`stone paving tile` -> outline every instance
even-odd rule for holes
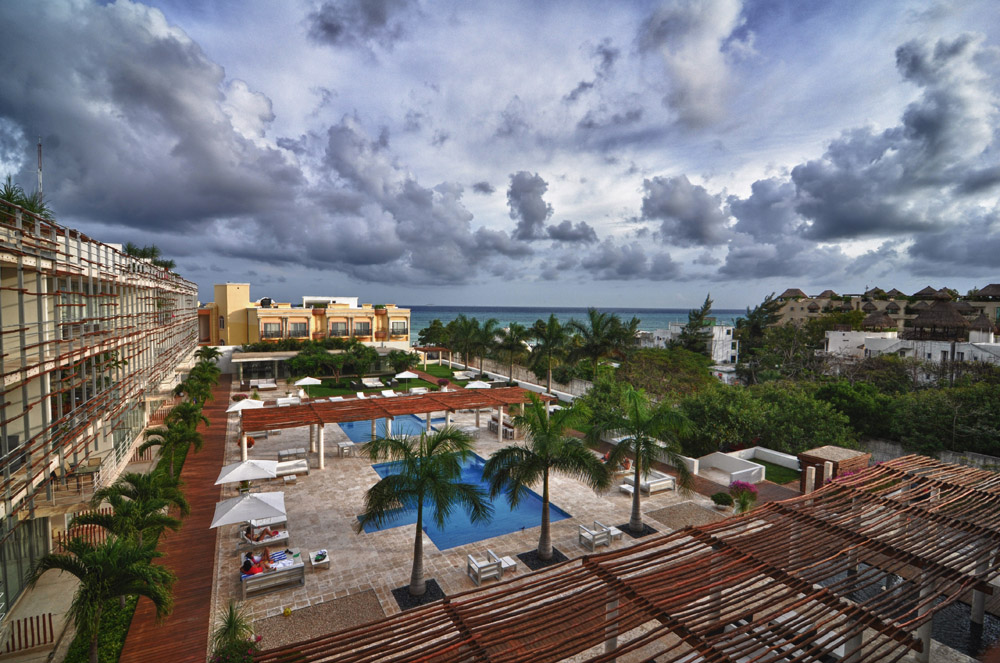
[[[411,570],[414,529],[413,524],[372,533],[355,533],[353,526],[361,510],[365,491],[379,479],[369,462],[359,457],[338,457],[337,441],[348,441],[346,434],[336,424],[325,426],[325,470],[318,470],[316,454],[310,454],[311,472],[288,487],[276,481],[260,483],[254,490],[263,491],[284,490],[291,546],[304,552],[326,548],[331,558],[330,569],[306,567],[306,587],[289,589],[250,599],[246,603],[254,620],[280,615],[286,606],[294,610],[342,597],[373,590],[387,616],[399,612],[390,590],[408,584]],[[577,541],[579,523],[590,526],[595,519],[610,524],[628,521],[631,497],[613,490],[600,496],[575,479],[554,475],[550,481],[552,502],[574,516],[551,525],[552,543],[572,560],[590,552]],[[483,558],[488,548],[505,557],[536,548],[540,529],[535,527],[440,552],[426,534],[423,538],[425,577],[435,578],[448,596],[475,588],[465,572],[467,555]],[[221,527],[216,561],[215,614],[231,599],[240,599],[236,526]],[[282,430],[281,435],[258,441],[249,457],[275,460],[280,449],[309,446],[308,428]],[[691,500],[710,506],[708,498],[695,494],[684,496],[670,490],[643,497],[643,512],[649,512]],[[493,435],[484,430],[488,414],[480,419],[484,427],[476,442],[476,453],[485,458],[501,446]],[[228,428],[227,463],[239,460],[238,429],[233,420]],[[454,425],[474,425],[473,413],[458,413],[452,417]],[[222,489],[222,499],[237,495],[236,486]],[[611,546],[614,550],[631,544],[626,537]],[[523,575],[527,570],[520,564],[516,575]]]

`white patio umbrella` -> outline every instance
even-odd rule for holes
[[[415,379],[419,378],[418,375],[410,371],[405,371],[395,375],[395,378],[404,380]],[[408,383],[407,385],[407,391],[409,391]]]
[[[465,386],[466,389],[491,389],[491,384],[481,381],[477,380],[475,381],[468,382]]]
[[[307,376],[295,382],[294,385],[298,386],[303,388],[310,386],[321,385],[322,381],[318,379]],[[308,390],[304,389],[304,393],[308,396],[309,394]]]
[[[215,485],[238,482],[272,478],[276,478],[276,471],[277,461],[261,460],[248,460],[223,466]]]
[[[269,492],[265,493],[250,493],[218,503],[216,507],[212,523],[209,527],[214,528],[225,525],[247,522],[254,519],[269,518],[281,516],[286,516],[283,492]]]
[[[227,413],[241,411],[247,409],[255,409],[264,407],[264,402],[257,400],[248,398],[239,401],[230,406],[227,410]]]

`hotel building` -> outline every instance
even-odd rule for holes
[[[50,550],[53,530],[62,529],[73,512],[85,508],[94,489],[111,484],[129,461],[152,412],[168,399],[183,363],[197,346],[197,286],[173,273],[123,253],[120,246],[106,244],[6,203],[0,203],[0,372],[3,382],[0,434],[0,618],[23,592],[26,578],[37,558]]]

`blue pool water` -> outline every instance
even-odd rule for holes
[[[392,428],[393,436],[410,435],[418,435],[425,432],[425,420],[415,415],[403,415],[394,418]],[[364,421],[346,422],[341,423],[340,426],[354,443],[363,443],[371,440],[371,420]],[[386,432],[386,423],[384,418],[378,418],[376,422],[376,437],[384,437]],[[433,424],[444,424],[445,418],[431,418],[432,430],[436,430]]]
[[[513,511],[504,495],[493,501],[494,513],[491,522],[472,524],[467,513],[462,507],[456,507],[442,529],[438,528],[430,514],[432,505],[425,503],[423,529],[440,551],[529,528],[541,526],[542,498],[531,490],[527,495]],[[480,485],[484,491],[488,491],[488,485],[482,478],[483,458],[473,455],[463,464],[461,481]],[[401,509],[398,518],[386,525],[385,529],[416,523],[416,508]],[[571,515],[549,502],[550,523],[571,517]],[[393,473],[396,464],[391,462],[373,465],[373,469],[383,478]],[[368,525],[364,531],[371,532],[381,529]]]

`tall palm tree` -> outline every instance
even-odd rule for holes
[[[473,339],[472,349],[479,357],[479,373],[483,374],[484,359],[485,355],[491,351],[496,345],[496,340],[499,330],[499,324],[496,319],[491,318],[479,324],[477,320],[477,327]]]
[[[205,426],[210,426],[210,421],[203,413],[202,406],[196,403],[185,401],[173,407],[167,415],[164,420],[167,425],[179,425],[194,429],[202,422]]]
[[[619,331],[621,327],[621,322],[615,314],[598,311],[594,308],[589,308],[587,322],[571,320],[568,326],[575,333],[574,344],[571,354],[572,359],[586,358],[591,361],[595,375],[600,360],[611,355],[618,344]]]
[[[46,571],[53,569],[70,573],[80,581],[68,613],[74,618],[78,632],[87,634],[91,638],[89,656],[90,663],[98,663],[99,628],[103,609],[108,601],[118,597],[132,595],[146,596],[153,602],[159,619],[170,613],[173,605],[171,590],[176,578],[166,566],[150,564],[153,559],[162,555],[149,545],[141,545],[133,539],[112,536],[102,544],[96,545],[75,537],[63,545],[68,553],[49,553],[39,558],[28,580],[32,587]]]
[[[479,320],[474,318],[469,318],[463,314],[459,314],[449,325],[449,346],[451,350],[456,350],[462,354],[466,371],[469,367],[469,359],[474,351],[476,337],[479,332]]]
[[[554,314],[550,314],[548,321],[538,320],[531,329],[531,335],[536,341],[530,359],[533,366],[543,366],[547,372],[547,392],[551,393],[552,377],[552,369],[564,359],[568,351],[569,339],[569,330],[561,324]]]
[[[196,452],[201,450],[204,440],[200,432],[193,428],[176,424],[172,426],[152,428],[145,432],[145,441],[137,448],[141,452],[153,447],[159,447],[159,456],[169,458],[169,476],[177,478],[174,469],[176,457],[182,453],[193,447]]]
[[[127,499],[119,494],[112,494],[107,497],[107,502],[112,506],[112,514],[97,511],[83,512],[75,516],[70,523],[71,528],[81,525],[96,525],[119,537],[136,539],[141,545],[148,535],[157,535],[165,529],[178,530],[181,524],[179,520],[162,512],[169,503],[164,499],[138,500]]]
[[[509,373],[508,382],[513,382],[513,366],[516,358],[525,354],[526,350],[526,342],[530,337],[530,332],[525,326],[515,322],[511,322],[505,331],[502,332],[498,348],[502,351],[506,353],[509,361]]]
[[[483,476],[490,484],[490,494],[493,499],[504,492],[513,508],[526,496],[530,487],[538,482],[542,483],[542,515],[538,554],[542,560],[550,560],[553,554],[550,530],[549,495],[549,476],[552,471],[580,479],[596,491],[605,490],[611,485],[611,475],[603,462],[578,439],[566,435],[567,428],[579,414],[571,409],[558,410],[550,418],[545,404],[534,394],[529,394],[531,404],[522,415],[515,417],[514,424],[526,431],[526,444],[505,447],[495,452],[484,465]]]
[[[195,352],[195,356],[201,360],[215,362],[222,357],[222,352],[217,347],[211,346],[202,346]]]
[[[445,427],[435,433],[395,438],[379,438],[364,444],[361,451],[374,462],[393,461],[399,463],[399,472],[385,477],[366,492],[363,513],[357,518],[356,531],[360,533],[368,523],[381,527],[398,517],[400,507],[416,508],[417,514],[412,568],[409,589],[410,595],[419,596],[425,594],[426,586],[423,571],[423,522],[425,505],[432,510],[431,516],[436,524],[442,528],[455,506],[460,505],[467,511],[473,523],[488,521],[494,509],[479,485],[461,482],[461,464],[472,452],[471,437],[453,427]]]
[[[92,506],[97,506],[102,502],[109,499],[113,495],[119,495],[131,500],[144,501],[163,500],[169,505],[177,507],[180,513],[185,516],[190,513],[190,507],[181,489],[182,483],[177,479],[160,470],[155,470],[146,474],[134,472],[123,473],[112,485],[96,490],[91,500]]]
[[[632,499],[632,510],[629,525],[630,531],[638,534],[644,530],[640,509],[641,479],[648,476],[653,463],[661,460],[673,466],[678,471],[678,482],[683,490],[689,490],[692,482],[691,475],[681,457],[680,439],[689,432],[690,426],[687,418],[668,403],[653,404],[642,390],[637,390],[629,384],[623,393],[621,407],[594,413],[592,430],[588,433],[588,441],[597,444],[605,433],[620,438],[607,459],[607,466],[615,467],[630,454],[634,460],[634,477]]]

